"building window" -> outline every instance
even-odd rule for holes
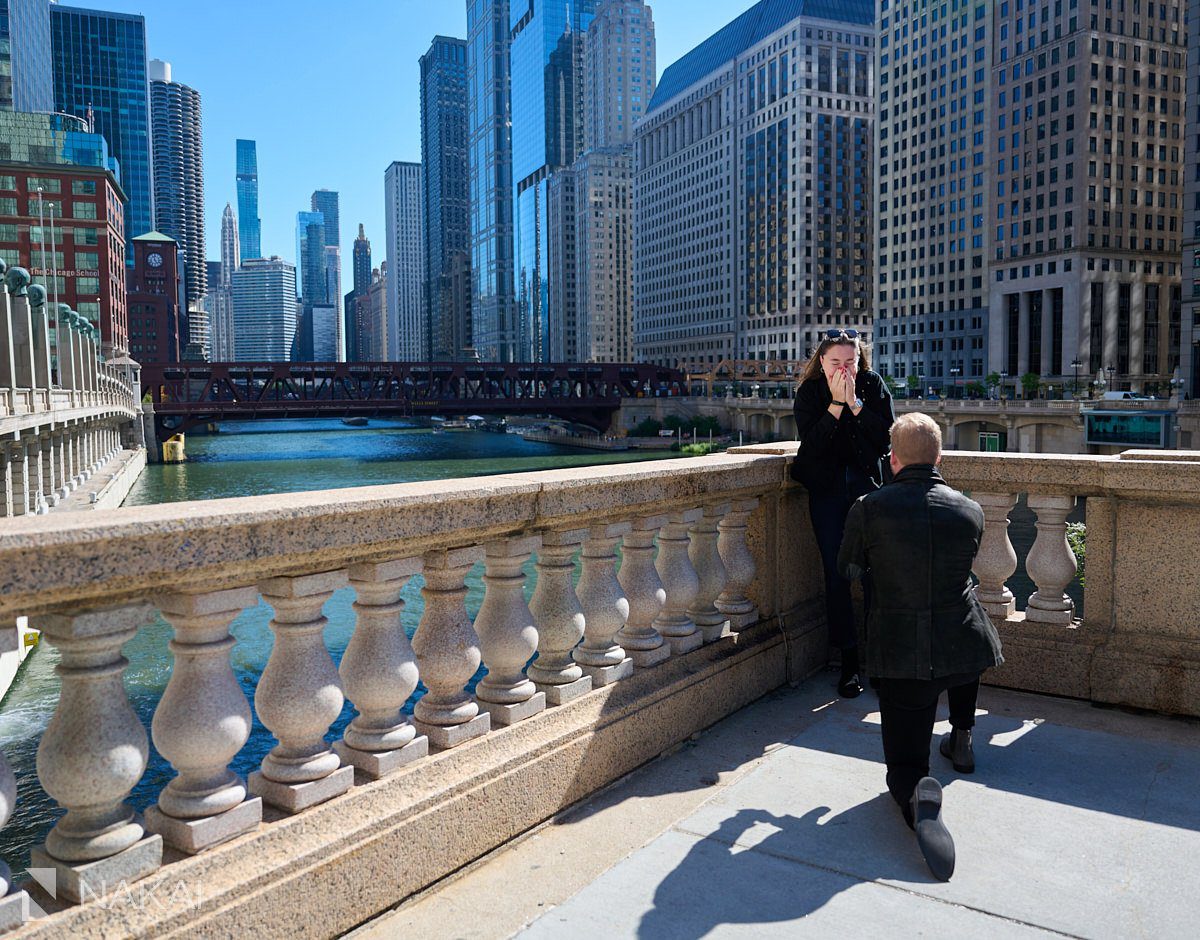
[[[72,180],[72,195],[96,195],[96,182],[93,180]]]
[[[57,194],[61,192],[61,181],[57,178],[49,178],[32,176],[27,178],[27,186],[30,193],[36,192],[39,188],[45,193],[50,193]]]
[[[95,202],[75,202],[72,207],[74,217],[78,219],[89,219],[93,220],[97,219],[97,208]]]

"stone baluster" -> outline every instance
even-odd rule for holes
[[[485,546],[485,595],[475,622],[483,659],[488,671],[478,684],[476,694],[480,707],[490,713],[493,724],[509,725],[543,711],[546,705],[546,696],[525,673],[525,667],[538,647],[538,632],[524,595],[525,576],[521,568],[540,543],[537,535],[491,542]]]
[[[154,608],[146,603],[75,613],[59,613],[42,616],[37,624],[46,639],[62,653],[56,670],[62,681],[56,713],[41,737],[37,753],[37,774],[44,790],[67,811],[48,834],[44,845],[31,851],[31,867],[55,869],[58,897],[77,902],[153,873],[161,865],[162,839],[157,834],[147,835],[125,800],[144,772],[148,756],[148,736],[127,698],[122,678],[128,661],[120,651],[140,627],[154,621]]]
[[[7,447],[0,445],[0,516],[9,517],[14,513],[12,488],[13,478],[13,472]]]
[[[412,575],[422,570],[419,557],[380,563],[358,564],[349,569],[350,583],[356,592],[356,627],[343,656],[339,670],[346,693],[358,713],[334,748],[345,763],[354,765],[373,778],[379,778],[428,754],[428,737],[416,734],[416,730],[403,713],[403,707],[419,682],[414,653],[400,618],[405,605],[400,593]]]
[[[235,643],[228,626],[246,608],[257,606],[257,591],[249,587],[194,593],[172,593],[158,598],[158,606],[175,631],[169,646],[174,659],[170,678],[152,720],[151,730],[155,746],[178,773],[160,793],[157,804],[146,810],[146,827],[183,853],[194,854],[256,828],[262,819],[262,799],[248,798],[245,783],[228,766],[250,736],[251,710],[231,666],[230,655]]]
[[[713,642],[722,636],[730,619],[716,607],[715,601],[725,586],[727,574],[718,549],[719,523],[731,508],[729,503],[704,505],[702,518],[694,524],[690,530],[689,556],[699,579],[699,587],[689,614],[697,626],[705,643]]]
[[[465,689],[481,663],[479,640],[465,608],[465,576],[484,553],[481,547],[428,552],[423,559],[423,572],[426,584],[422,591],[425,608],[412,642],[422,680],[428,691],[414,706],[414,724],[418,732],[427,736],[431,744],[440,748],[450,748],[488,732],[491,726],[491,714],[483,712]]]
[[[682,655],[703,645],[703,639],[689,612],[700,587],[699,579],[689,557],[689,527],[704,517],[701,509],[672,512],[658,535],[658,555],[655,566],[665,590],[664,603],[653,623],[655,628],[670,644],[672,655]]]
[[[629,616],[629,602],[616,575],[616,544],[632,529],[629,523],[594,525],[590,527],[581,552],[581,575],[576,592],[586,621],[583,642],[573,650],[573,657],[596,688],[632,676],[633,662],[615,637]]]
[[[562,705],[592,690],[592,681],[573,658],[573,652],[585,634],[585,615],[574,585],[574,553],[587,535],[587,529],[544,532],[537,562],[537,583],[530,604],[539,637],[537,658],[529,667],[528,674],[551,705]]]
[[[10,474],[10,486],[12,501],[12,515],[24,515],[30,512],[30,470],[27,449],[24,441],[19,440],[14,444],[10,445],[9,460]]]
[[[635,519],[624,539],[618,581],[628,601],[629,613],[625,623],[616,638],[637,667],[646,668],[659,664],[670,657],[672,650],[652,624],[665,602],[666,593],[654,564],[654,539],[659,529],[668,522],[667,516],[652,516]]]
[[[346,571],[340,570],[301,576],[269,578],[258,585],[264,600],[276,610],[270,626],[275,638],[270,657],[257,686],[254,705],[262,722],[279,742],[262,760],[261,769],[250,775],[249,790],[276,807],[294,813],[344,793],[353,783],[353,767],[341,765],[339,757],[324,740],[330,725],[340,714],[344,700],[340,679],[322,637],[327,620],[321,610],[334,591],[347,585]]]
[[[57,474],[58,468],[58,463],[55,457],[55,445],[54,436],[49,432],[45,432],[39,437],[40,451],[40,457],[43,468],[43,494],[48,508],[53,508],[59,502],[58,487],[60,480]]]
[[[1068,514],[1075,508],[1075,496],[1047,496],[1029,495],[1028,507],[1036,513],[1036,539],[1026,559],[1026,570],[1038,589],[1028,598],[1025,621],[1069,625],[1074,619],[1074,602],[1065,592],[1065,588],[1076,575],[1077,563],[1066,536]]]
[[[746,593],[753,581],[756,570],[755,560],[747,542],[748,519],[759,503],[757,498],[732,500],[731,508],[720,521],[718,527],[718,551],[720,559],[726,570],[726,583],[715,603],[716,608],[729,619],[730,630],[738,630],[756,622],[758,618],[757,606],[747,597]]]
[[[8,865],[0,860],[0,932],[9,932],[25,922],[29,908],[29,896],[24,890],[12,890],[12,874]],[[0,752],[0,831],[11,816],[16,805],[17,791],[16,779],[4,755]]]
[[[1015,613],[1014,597],[1005,582],[1016,570],[1017,558],[1008,535],[1009,514],[1018,499],[1015,494],[973,493],[972,497],[982,508],[985,521],[983,534],[972,568],[979,581],[975,589],[977,598],[990,616],[1003,619]]]

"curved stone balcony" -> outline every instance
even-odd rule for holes
[[[96,519],[70,516],[0,521],[0,622],[26,615],[61,655],[62,695],[37,752],[38,781],[63,810],[29,867],[53,875],[56,897],[28,884],[29,897],[49,913],[22,926],[19,937],[179,935],[331,936],[367,921],[771,692],[814,673],[826,662],[820,568],[807,517],[806,492],[788,479],[793,443],[756,446],[706,458],[124,509]],[[1007,663],[988,677],[995,686],[1200,716],[1200,574],[1179,559],[1200,557],[1200,461],[1160,452],[1110,458],[948,453],[945,476],[984,505],[988,525],[976,565],[980,596],[1002,629]],[[231,621],[261,599],[272,608],[275,644],[251,702],[276,744],[245,781],[228,769],[250,734],[251,706],[231,670]],[[131,707],[122,682],[125,643],[160,614],[174,627],[172,674],[147,730]],[[1018,563],[1006,527],[1018,493],[1037,515],[1037,536],[1024,561],[1036,591],[1017,599],[1006,585]],[[347,587],[354,592],[355,634],[336,665],[322,639],[325,602]],[[1082,620],[1064,589],[1076,572],[1065,521],[1078,498],[1086,497],[1087,573]],[[126,801],[145,771],[150,736],[175,773],[141,814]],[[467,615],[465,577],[476,563],[483,563],[484,598],[474,621]],[[425,610],[415,626],[402,607],[401,590],[419,573]],[[348,699],[357,713],[337,741],[327,733]],[[23,895],[17,890],[0,907],[9,924],[19,923]],[[11,786],[0,788],[5,819],[22,812]]]

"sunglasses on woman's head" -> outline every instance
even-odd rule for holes
[[[843,338],[852,340],[859,338],[859,332],[854,329],[830,329],[825,332],[825,338],[831,340]]]

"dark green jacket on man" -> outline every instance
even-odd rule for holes
[[[947,485],[932,465],[906,466],[890,484],[859,499],[848,512],[838,567],[849,580],[870,572],[872,601],[868,617],[867,675],[895,679],[928,679],[978,672],[1003,662],[997,631],[974,594],[970,573],[983,531],[983,513],[977,503]]]

